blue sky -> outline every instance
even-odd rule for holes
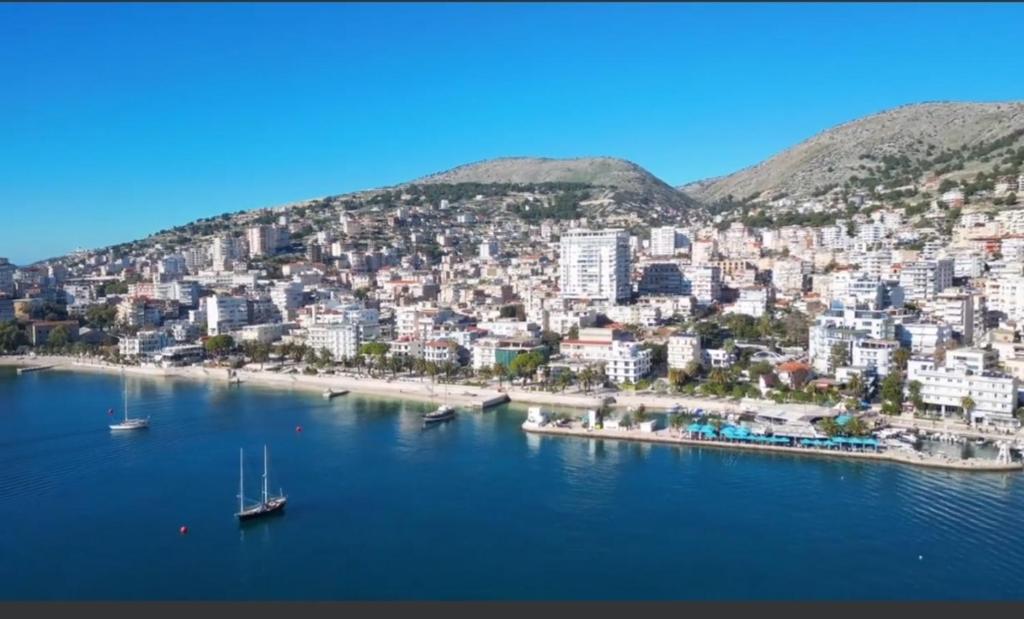
[[[20,263],[135,238],[200,217],[396,183],[465,163],[500,156],[617,156],[635,161],[672,185],[730,172],[754,163],[827,127],[894,106],[927,100],[1024,100],[1024,55],[1019,47],[1024,5],[935,5],[467,4],[253,4],[26,5],[0,4],[0,254]]]

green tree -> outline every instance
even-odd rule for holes
[[[557,353],[560,349],[561,336],[557,333],[553,331],[546,330],[541,333],[540,339],[543,344],[548,347],[548,350],[552,353]]]
[[[14,352],[18,347],[27,344],[27,339],[24,333],[20,328],[17,322],[12,320],[4,323],[0,323],[0,351],[5,352]]]
[[[106,330],[116,323],[117,315],[117,311],[116,307],[107,305],[92,305],[87,308],[85,314],[85,319],[88,326],[95,329]]]
[[[841,427],[833,417],[826,417],[819,422],[819,429],[830,438],[833,437],[839,436],[841,431]]]
[[[921,395],[922,384],[916,380],[912,380],[907,385],[910,398],[915,408],[919,412],[923,412],[924,408],[924,402]]]
[[[961,406],[964,412],[965,417],[969,422],[971,413],[976,407],[976,402],[970,396],[966,396],[961,399]]]
[[[893,360],[895,364],[901,372],[906,370],[907,363],[911,355],[911,351],[904,348],[899,348],[893,352]]]
[[[221,357],[231,351],[234,347],[234,340],[231,335],[224,334],[211,337],[205,342],[205,350],[216,357]]]
[[[884,401],[891,403],[898,407],[902,404],[903,398],[903,388],[902,379],[899,373],[895,372],[890,372],[881,383],[881,396]]]
[[[568,331],[567,339],[572,340],[579,340],[579,327],[576,325],[572,325]]]
[[[538,367],[544,363],[544,356],[535,351],[518,355],[510,362],[509,369],[512,374],[524,380],[534,375]]]
[[[847,382],[845,391],[855,398],[859,398],[863,390],[864,385],[862,377],[858,374],[853,374]]]
[[[833,371],[837,368],[849,365],[849,346],[844,342],[837,342],[832,347],[830,351],[829,361]]]

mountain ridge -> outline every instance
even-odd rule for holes
[[[865,163],[866,158],[902,157],[907,160],[901,167],[911,174],[928,173],[933,160],[947,153],[966,150],[1024,131],[1024,101],[976,102],[931,101],[901,105],[843,122],[826,129],[755,164],[725,175],[693,181],[676,188],[698,201],[712,203],[732,197],[739,200],[770,193],[808,196],[818,188],[847,183],[852,176],[862,177],[873,167]],[[1011,141],[1008,147],[1024,143],[1023,133]],[[963,159],[963,169],[970,169],[977,159]]]

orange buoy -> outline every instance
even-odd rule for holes
[[[188,533],[188,527],[183,525],[184,526],[181,526],[179,530],[180,534],[184,535]]]
[[[302,431],[302,426],[300,425],[298,426],[296,426],[296,430],[294,430],[298,433],[301,433]]]

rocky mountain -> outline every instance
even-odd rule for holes
[[[671,210],[685,210],[697,207],[697,201],[669,185],[635,163],[611,157],[595,157],[562,159],[523,157],[508,157],[495,159],[464,165],[412,181],[409,185],[474,183],[487,184],[529,184],[562,183],[583,184],[607,190],[605,198],[623,203],[661,205]]]
[[[961,103],[939,102],[903,106],[845,123],[825,131],[758,164],[725,176],[692,183],[679,188],[691,197],[706,203],[720,202],[730,195],[737,201],[782,194],[805,197],[838,186],[870,188],[880,183],[890,188],[918,181],[933,174],[956,177],[989,170],[1024,145],[1024,102],[992,103]]]

